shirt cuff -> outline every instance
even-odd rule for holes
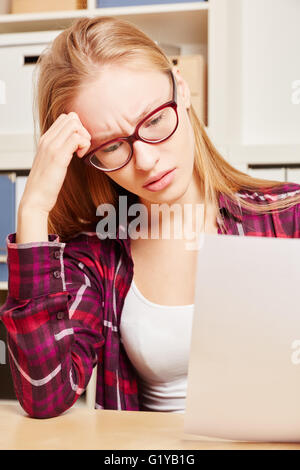
[[[18,299],[29,299],[54,293],[62,292],[66,290],[64,272],[63,255],[65,244],[60,242],[58,234],[48,234],[48,241],[21,243],[16,243],[16,232],[8,235],[6,239],[7,251],[8,277],[8,292],[11,297]]]

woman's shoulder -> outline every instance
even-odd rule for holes
[[[278,186],[261,188],[257,190],[240,192],[239,196],[248,200],[256,204],[266,204],[278,201],[282,201],[284,206],[279,210],[274,210],[261,214],[256,214],[254,210],[250,215],[248,210],[243,209],[243,220],[245,227],[250,227],[249,230],[251,233],[255,232],[260,235],[287,238],[300,238],[300,223],[299,219],[300,209],[300,184],[287,182]],[[297,196],[295,201],[294,198],[289,205],[288,199]],[[253,225],[253,219],[255,219],[255,223]]]
[[[287,182],[281,183],[277,186],[269,187],[264,187],[251,190],[241,190],[237,192],[237,196],[246,199],[252,200],[254,201],[271,202],[295,196],[295,195],[300,194],[300,184],[296,183]]]

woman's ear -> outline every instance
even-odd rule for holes
[[[190,109],[191,103],[191,95],[189,86],[185,80],[180,73],[178,66],[177,67],[176,65],[172,67],[172,71],[176,80],[177,86],[177,94],[180,95],[183,101],[186,108],[186,109]]]

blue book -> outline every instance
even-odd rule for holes
[[[160,4],[181,3],[193,3],[198,1],[202,1],[203,2],[208,0],[122,0],[124,1],[116,0],[97,0],[97,7],[110,7],[123,6],[121,7],[130,6],[149,5]]]
[[[8,173],[0,174],[0,234],[0,281],[8,281],[8,270],[6,260],[7,255],[6,240],[7,234],[15,232],[15,194],[16,174],[17,173],[13,172]]]
[[[15,196],[15,226],[17,231],[17,218],[19,205],[24,192],[25,187],[28,177],[29,176],[18,176],[16,177]]]

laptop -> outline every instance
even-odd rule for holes
[[[186,405],[184,420],[184,433],[239,441],[290,442],[300,442],[300,239],[292,239],[212,234],[202,234],[198,244],[198,258],[195,294],[195,303],[188,374]]]

